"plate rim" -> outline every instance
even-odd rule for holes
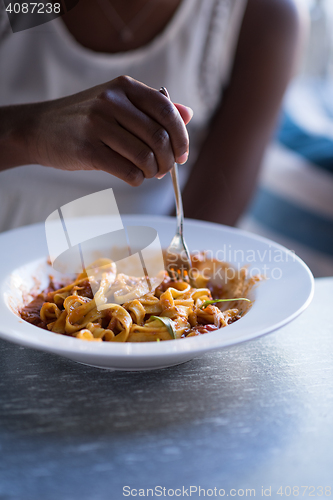
[[[130,357],[137,360],[149,357],[162,358],[188,355],[189,358],[208,351],[232,346],[260,337],[277,330],[294,320],[298,316],[309,306],[314,294],[314,279],[309,267],[296,255],[296,260],[303,269],[309,280],[310,291],[306,299],[300,307],[291,314],[273,326],[263,328],[258,332],[248,335],[241,336],[236,339],[224,340],[214,336],[212,331],[207,339],[206,335],[190,338],[178,343],[170,342],[156,343],[152,342],[140,343],[113,343],[109,345],[98,343],[80,342],[76,339],[60,335],[52,338],[60,339],[60,342],[50,343],[48,339],[54,333],[41,330],[44,334],[45,342],[40,342],[35,335],[26,337],[19,332],[3,331],[3,326],[0,327],[0,337],[8,341],[28,347],[61,355],[73,359],[73,355],[92,355],[102,360],[106,358],[111,361],[123,357]],[[285,252],[290,252],[284,246],[269,239],[244,230],[219,224],[191,219],[185,219],[184,224],[185,232],[187,227],[206,228],[217,229],[226,233],[231,233],[270,245]],[[128,214],[122,216],[124,225],[134,221],[144,224],[146,220],[155,223],[175,223],[175,217],[157,216],[146,214]],[[38,223],[13,229],[0,234],[0,245],[8,239],[21,233],[39,231],[43,229],[44,223]],[[36,250],[35,262],[44,257]],[[3,293],[1,293],[0,306],[0,313],[3,309]],[[228,326],[228,331],[234,330],[238,322]],[[25,327],[38,328],[33,325],[26,323]],[[14,314],[5,303],[8,313]],[[0,285],[2,288],[4,281],[1,275]],[[247,321],[245,315],[241,322]],[[26,264],[34,262],[30,260]]]

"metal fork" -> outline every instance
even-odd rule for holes
[[[178,166],[176,162],[174,165],[170,172],[174,189],[176,206],[177,227],[175,236],[173,238],[170,245],[167,250],[165,256],[165,264],[167,272],[171,279],[175,281],[180,280],[186,281],[192,283],[191,270],[192,266],[189,252],[183,236],[183,221],[184,217],[181,193],[179,185],[178,172]],[[161,87],[159,91],[170,100],[169,93],[165,87]]]

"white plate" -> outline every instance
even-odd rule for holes
[[[60,355],[82,363],[108,369],[127,370],[140,370],[155,369],[179,364],[212,350],[219,349],[252,339],[276,330],[296,318],[310,303],[313,295],[314,285],[313,277],[307,266],[297,257],[291,254],[287,249],[267,239],[236,229],[210,223],[185,220],[185,235],[190,251],[207,250],[219,252],[218,257],[236,265],[248,265],[251,273],[267,274],[267,279],[259,283],[254,292],[255,301],[249,312],[238,321],[222,329],[196,337],[164,342],[138,343],[99,343],[87,342],[46,331],[23,321],[16,312],[24,291],[31,289],[34,277],[41,280],[40,289],[46,288],[48,280],[46,261],[48,254],[45,236],[44,224],[32,225],[8,232],[0,235],[0,245],[2,256],[0,264],[0,337],[9,341],[40,350]],[[157,229],[163,247],[167,247],[175,231],[175,219],[164,217],[138,216],[123,216],[124,225],[145,225]]]

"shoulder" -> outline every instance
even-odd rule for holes
[[[281,22],[284,23],[288,23],[297,24],[301,7],[300,8],[301,4],[299,0],[247,0],[247,10],[249,10],[254,14],[259,17],[268,16],[273,16],[266,20],[276,24]]]
[[[248,23],[251,30],[251,26],[257,29],[271,39],[277,35],[283,35],[289,39],[293,36],[298,35],[303,23],[304,13],[300,0],[247,0],[247,6],[244,18],[244,24]]]
[[[256,58],[262,56],[264,62],[270,59],[272,63],[280,63],[280,66],[291,64],[294,68],[299,58],[300,52],[305,38],[307,19],[306,10],[304,7],[304,0],[247,0],[247,5],[244,16],[239,39],[239,53],[244,55],[244,57]]]

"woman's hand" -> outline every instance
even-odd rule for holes
[[[187,159],[189,144],[186,126],[192,116],[191,110],[185,106],[171,103],[162,93],[126,76],[121,76],[109,82],[68,97],[39,104],[35,109],[36,115],[28,143],[30,163],[35,163],[67,170],[103,170],[125,181],[132,186],[139,186],[145,178],[160,177],[166,174],[172,167],[175,160],[179,163],[184,163]]]

